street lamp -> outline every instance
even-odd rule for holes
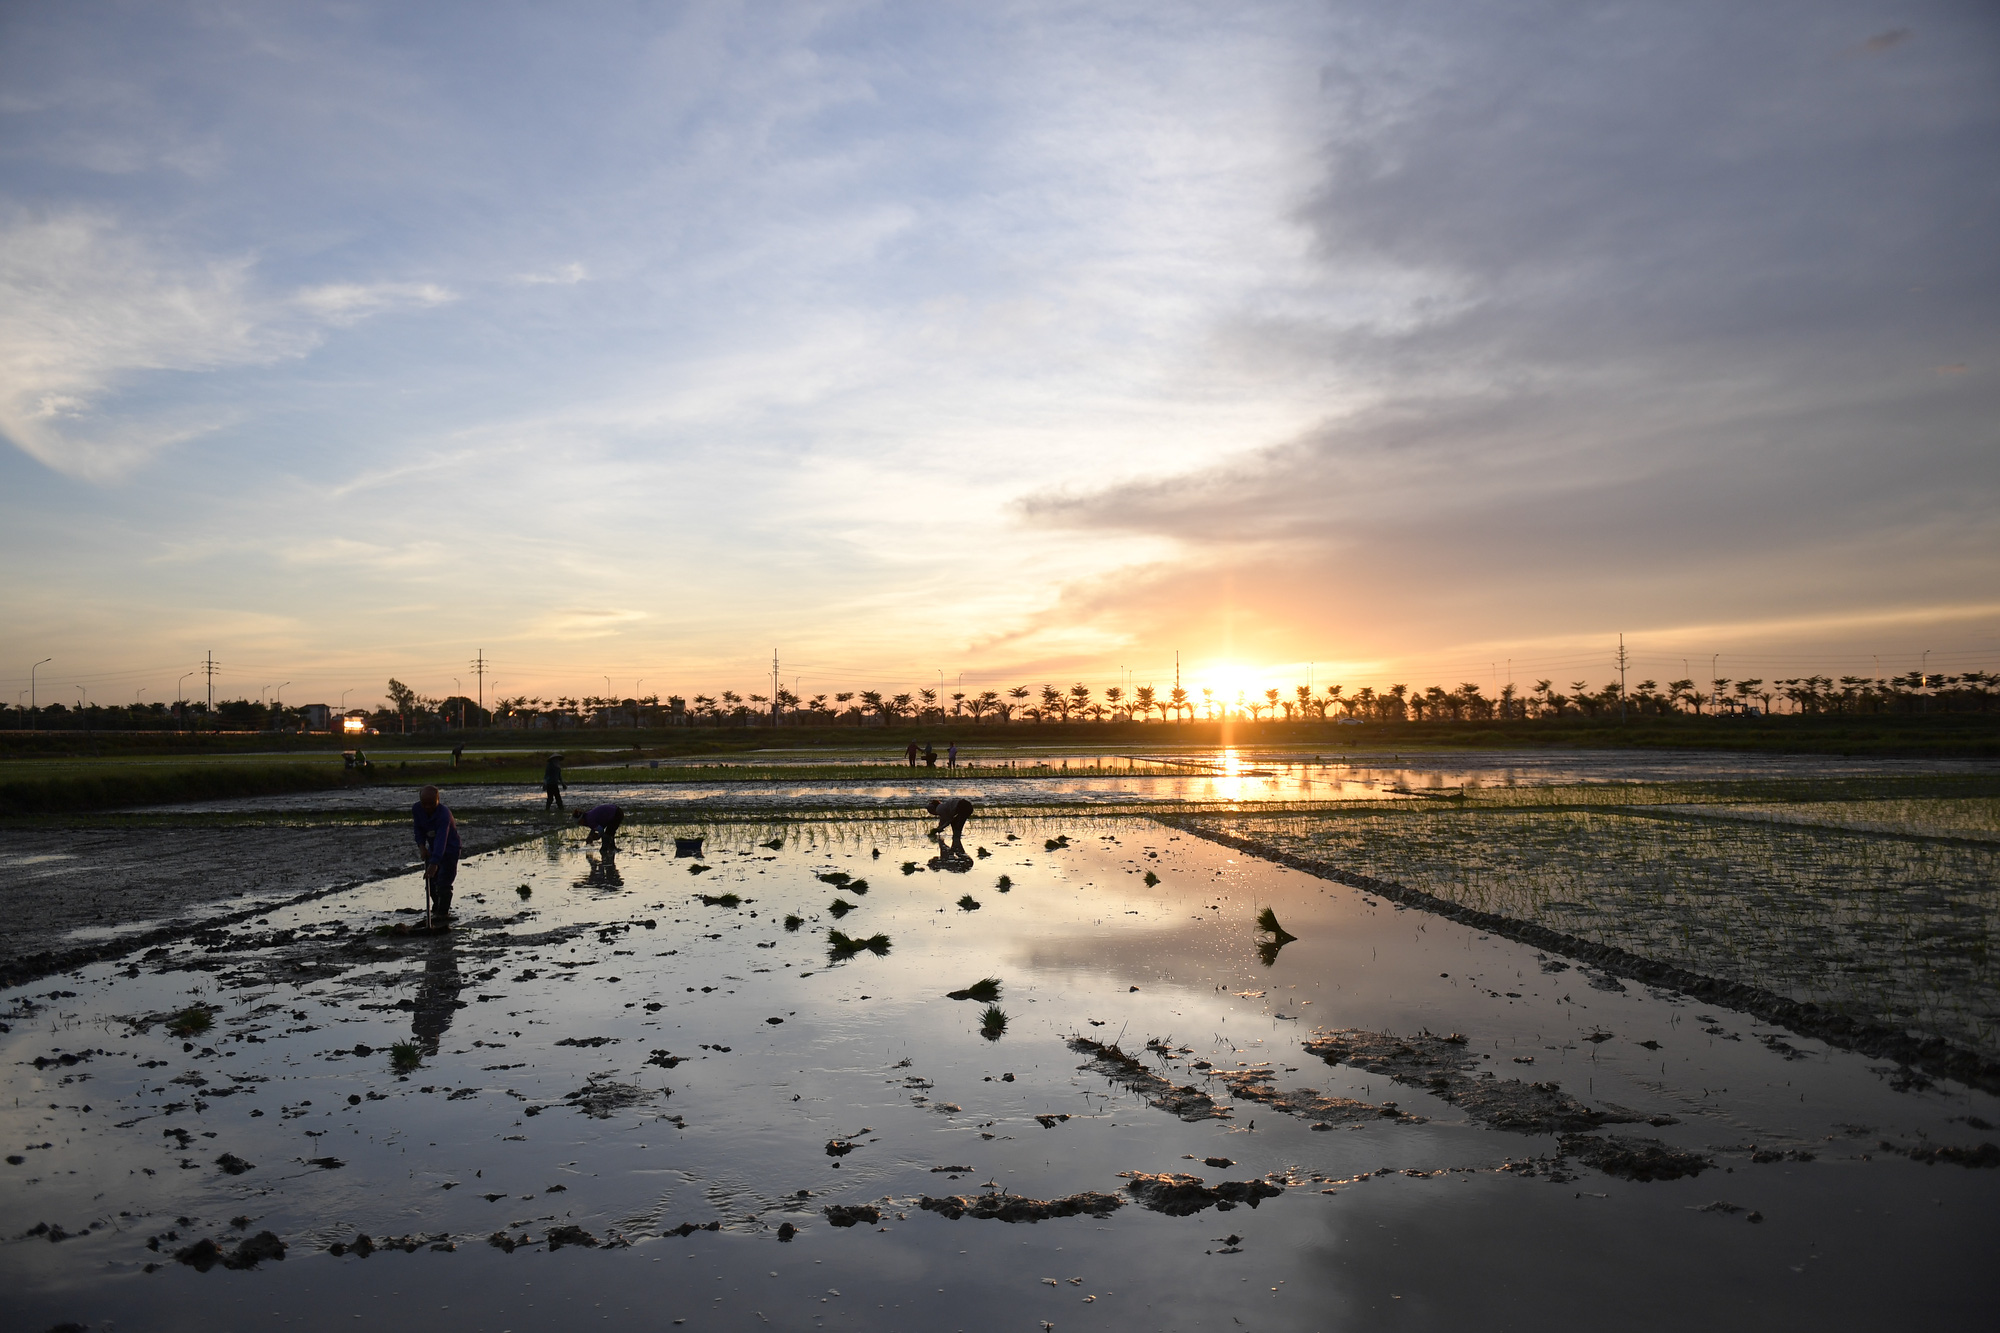
[[[45,659],[31,667],[30,708],[34,720],[38,721],[38,710],[35,691],[35,674],[38,669],[39,665],[46,664],[54,659]]]

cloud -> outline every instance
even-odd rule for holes
[[[105,215],[81,211],[41,214],[20,211],[0,225],[0,434],[48,468],[93,482],[116,478],[155,453],[237,421],[239,413],[226,403],[204,403],[200,392],[156,396],[147,392],[160,375],[190,376],[271,364],[309,354],[329,327],[344,327],[392,310],[429,308],[456,298],[432,282],[324,283],[281,298],[260,287],[252,258],[192,259],[173,255]]]
[[[303,289],[293,298],[299,307],[329,324],[344,327],[374,315],[397,310],[430,308],[456,300],[455,294],[436,284],[407,282],[355,283],[348,282],[327,284]]]
[[[1297,208],[1323,272],[1402,273],[1411,290],[1449,293],[1406,320],[1359,323],[1298,305],[1279,320],[1248,313],[1221,324],[1217,341],[1305,372],[1315,364],[1343,405],[1310,429],[1155,479],[1029,496],[1018,512],[1035,526],[1171,536],[1179,559],[1076,591],[1050,617],[1103,616],[1148,640],[1170,633],[1250,636],[1274,656],[1333,639],[1391,652],[1544,629],[1764,620],[1772,607],[1856,623],[1921,591],[1926,603],[1979,600],[2000,548],[2000,377],[1978,371],[2000,347],[2000,259],[1983,238],[2000,223],[1985,185],[2000,160],[1992,48],[1928,52],[1922,75],[1838,61],[1839,41],[1777,16],[1728,19],[1722,30],[1662,11],[1610,11],[1582,30],[1549,6],[1527,24],[1450,8],[1375,33],[1361,55],[1330,60],[1323,177]]]

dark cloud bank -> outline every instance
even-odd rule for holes
[[[2000,10],[1977,5],[1599,5],[1417,6],[1332,44],[1323,71],[1324,183],[1299,209],[1315,241],[1316,283],[1388,273],[1431,293],[1392,320],[1343,325],[1241,311],[1217,336],[1234,359],[1318,367],[1357,392],[1304,437],[1243,452],[1203,472],[1032,501],[1026,514],[1040,524],[1169,534],[1190,544],[1188,560],[1070,592],[1062,612],[1121,620],[1137,633],[1218,636],[1279,656],[1360,626],[1357,653],[1608,628],[1847,615],[1995,600],[2000,426]]]

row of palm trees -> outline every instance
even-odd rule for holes
[[[1384,722],[1405,721],[1498,721],[1574,717],[1769,714],[1781,700],[1786,710],[1803,714],[1988,710],[2000,689],[2000,674],[1972,672],[1956,676],[1917,673],[1885,679],[1813,676],[1782,680],[1717,678],[1700,687],[1694,679],[1642,680],[1628,690],[1615,681],[1595,689],[1580,679],[1563,688],[1545,678],[1526,691],[1509,684],[1490,696],[1475,682],[1415,689],[1403,684],[1347,691],[1343,685],[1240,692],[1232,699],[1207,689],[1108,686],[1100,693],[1082,682],[979,691],[950,691],[927,687],[904,692],[870,690],[798,695],[781,687],[774,696],[730,691],[684,697],[517,699],[500,701],[495,717],[530,716],[543,709],[603,721],[630,718],[629,725],[741,725],[834,723],[965,722],[976,724],[1215,720]]]

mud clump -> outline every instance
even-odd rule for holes
[[[822,1210],[831,1226],[845,1228],[864,1223],[871,1225],[879,1223],[881,1214],[878,1208],[868,1205],[827,1205]]]
[[[703,1224],[685,1222],[673,1228],[665,1229],[661,1234],[681,1237],[685,1237],[700,1231],[719,1232],[721,1225],[719,1219]]]
[[[1702,1170],[1714,1168],[1713,1160],[1703,1155],[1671,1148],[1657,1140],[1621,1136],[1571,1135],[1560,1139],[1560,1150],[1607,1174],[1637,1181],[1667,1180],[1699,1175]]]
[[[1986,1141],[1974,1148],[1955,1145],[1928,1146],[1911,1149],[1908,1154],[1911,1160],[1932,1165],[1942,1162],[1970,1168],[2000,1168],[2000,1146]]]
[[[1208,1094],[1193,1086],[1177,1086],[1113,1044],[1105,1044],[1077,1035],[1069,1043],[1072,1050],[1092,1057],[1090,1062],[1078,1068],[1092,1070],[1129,1089],[1151,1105],[1190,1122],[1230,1116],[1231,1108],[1217,1105]]]
[[[1385,1119],[1412,1124],[1424,1122],[1426,1118],[1406,1113],[1391,1105],[1377,1105],[1353,1099],[1328,1096],[1313,1089],[1279,1090],[1267,1086],[1276,1076],[1269,1070],[1220,1071],[1219,1075],[1232,1096],[1259,1103],[1273,1110],[1328,1125],[1370,1123]]]
[[[1561,1090],[1560,1085],[1474,1077],[1470,1072],[1477,1064],[1463,1035],[1422,1033],[1404,1037],[1355,1029],[1344,1029],[1316,1034],[1302,1045],[1306,1051],[1332,1064],[1346,1064],[1424,1090],[1465,1111],[1472,1119],[1495,1128],[1528,1133],[1575,1133],[1611,1123],[1626,1123],[1642,1118],[1634,1115],[1616,1115],[1588,1107]]]
[[[222,1169],[225,1173],[233,1176],[242,1174],[255,1168],[253,1164],[234,1154],[225,1152],[215,1160],[215,1164]]]
[[[287,1244],[274,1233],[267,1230],[241,1241],[232,1250],[207,1237],[177,1251],[174,1256],[177,1261],[205,1273],[219,1264],[226,1269],[241,1270],[255,1268],[262,1260],[282,1260],[286,1254]]]
[[[432,1251],[445,1252],[457,1250],[447,1231],[428,1234],[417,1233],[408,1235],[373,1238],[367,1233],[358,1233],[352,1242],[335,1242],[328,1246],[328,1252],[336,1256],[351,1253],[364,1259],[378,1250],[384,1251],[395,1250],[410,1254],[427,1247]]]
[[[596,1237],[581,1227],[573,1225],[565,1225],[552,1228],[547,1232],[547,1247],[552,1252],[568,1245],[590,1248],[597,1248],[601,1243]]]
[[[1213,1187],[1207,1186],[1202,1178],[1180,1173],[1125,1172],[1128,1182],[1125,1189],[1147,1209],[1173,1216],[1188,1216],[1211,1207],[1226,1211],[1240,1203],[1255,1208],[1266,1198],[1281,1195],[1284,1188],[1264,1181],[1225,1181]]]
[[[1004,1193],[969,1196],[921,1197],[919,1207],[954,1220],[967,1216],[979,1219],[1016,1223],[1084,1215],[1100,1218],[1107,1217],[1124,1203],[1116,1194],[1085,1191],[1053,1200],[1040,1200]]]
[[[607,1119],[617,1111],[642,1104],[657,1094],[634,1085],[620,1083],[608,1076],[592,1076],[584,1087],[565,1095],[564,1101],[594,1118]],[[670,1090],[662,1090],[663,1094],[670,1095]]]

